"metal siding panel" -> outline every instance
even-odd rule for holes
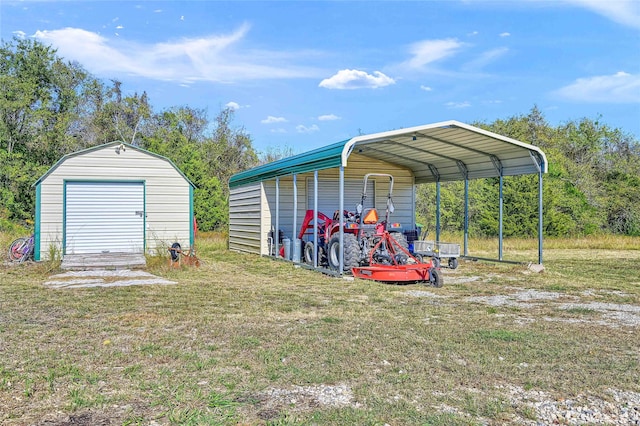
[[[390,173],[394,178],[394,188],[392,196],[394,201],[395,211],[391,216],[391,222],[399,222],[406,228],[413,226],[414,218],[414,205],[413,192],[414,178],[413,174],[409,169],[398,167],[397,165],[373,160],[363,155],[354,154],[351,158],[346,172],[348,176],[357,175],[362,182],[364,174],[371,172]],[[376,193],[376,205],[379,210],[379,214],[381,213],[380,209],[386,209],[386,202],[388,191],[388,180],[377,178]]]
[[[299,176],[297,184],[298,189],[297,194],[297,199],[298,209],[296,223],[297,230],[293,231],[293,181],[292,177],[285,177],[280,179],[280,198],[279,205],[280,209],[279,228],[283,231],[285,236],[292,238],[298,231],[304,217],[306,201],[306,184],[303,183],[303,176]],[[268,218],[264,219],[269,229],[275,228],[275,207],[276,203],[275,190],[275,180],[264,182],[265,193],[268,207],[271,212]]]
[[[65,222],[65,254],[76,254],[110,252],[142,253],[144,249],[144,218],[135,212],[144,212],[144,187],[143,183],[67,182],[66,187]]]
[[[231,188],[229,198],[229,249],[239,251],[245,251],[257,254],[261,254],[261,241],[262,237],[261,216],[261,183],[253,184]]]
[[[264,183],[260,183],[260,188],[261,222],[260,232],[261,238],[261,245],[260,254],[265,255],[270,255],[269,251],[268,242],[266,236],[271,229],[271,220],[272,216],[269,207],[268,200],[266,194]]]
[[[318,211],[330,217],[333,217],[333,213],[339,210],[338,201],[338,190],[339,183],[338,179],[326,178],[318,178]],[[360,203],[362,194],[363,184],[363,180],[345,179],[344,196],[346,210],[355,211],[355,207]],[[307,192],[306,209],[310,210],[314,208],[314,178],[307,178]],[[366,202],[369,208],[374,207],[370,203],[375,203],[375,180],[370,180],[367,184],[367,190],[368,198]]]

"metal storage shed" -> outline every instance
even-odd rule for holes
[[[63,255],[76,254],[121,253],[141,254],[179,242],[184,247],[193,245],[194,238],[193,215],[193,185],[179,169],[168,159],[135,146],[119,142],[112,142],[64,156],[36,182],[35,249],[34,260],[45,260],[49,255],[51,246],[62,251]]]
[[[267,244],[268,235],[271,230],[280,229],[293,239],[308,208],[327,213],[353,207],[359,198],[363,174],[374,171],[389,173],[395,176],[394,199],[396,207],[393,220],[415,227],[415,197],[414,184],[435,183],[437,192],[436,219],[436,241],[440,236],[439,183],[449,181],[465,181],[465,210],[464,255],[467,255],[468,227],[468,183],[470,179],[500,177],[500,213],[499,260],[502,260],[502,177],[511,175],[534,174],[539,175],[539,263],[542,263],[542,176],[547,170],[546,155],[538,147],[456,121],[448,121],[356,137],[338,143],[263,165],[234,175],[230,178],[229,235],[229,249],[273,256]],[[385,195],[377,191],[374,203],[383,206]]]

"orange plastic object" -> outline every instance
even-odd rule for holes
[[[373,224],[377,223],[378,219],[378,215],[376,209],[372,209],[367,212],[367,213],[363,219],[363,223],[366,224]]]

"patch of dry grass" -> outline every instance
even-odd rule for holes
[[[547,237],[543,238],[544,256],[544,263],[548,261],[547,250],[550,255],[556,255],[556,251],[577,250],[601,250],[607,253],[630,250],[640,250],[640,237],[605,235],[590,235],[590,236],[570,238],[555,238]],[[538,238],[504,238],[503,243],[503,254],[505,260],[525,261],[537,262],[538,256]],[[484,257],[498,259],[498,238],[470,238],[468,248],[469,256]],[[441,241],[450,242],[460,244],[462,252],[464,239],[461,234],[453,233],[442,233]]]
[[[152,420],[160,424],[428,424],[443,425],[504,424],[537,417],[530,408],[510,402],[506,386],[544,391],[561,400],[581,394],[605,395],[608,388],[640,392],[638,327],[612,314],[619,305],[632,317],[640,303],[640,279],[637,272],[640,250],[555,249],[547,248],[544,274],[528,273],[525,266],[463,261],[457,271],[444,270],[445,287],[438,289],[417,285],[394,286],[358,280],[346,281],[253,255],[228,252],[224,235],[201,235],[196,250],[204,265],[198,268],[169,269],[164,261],[150,262],[150,272],[180,283],[176,285],[54,290],[43,287],[51,271],[42,265],[27,264],[0,268],[0,414],[0,423],[11,425],[34,424],[149,424]],[[334,406],[295,389],[334,389],[348,389],[351,400]],[[536,255],[535,243],[529,247],[514,247],[515,256]],[[613,311],[595,309],[600,306],[613,307]]]

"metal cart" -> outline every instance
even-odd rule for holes
[[[460,245],[453,243],[447,243],[430,240],[417,240],[413,242],[414,253],[424,256],[431,257],[435,261],[437,266],[441,266],[443,260],[447,258],[447,266],[451,269],[456,269],[458,266],[458,257],[460,257]]]

